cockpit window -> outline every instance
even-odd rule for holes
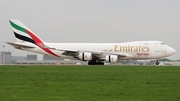
[[[166,43],[161,43],[163,45]]]

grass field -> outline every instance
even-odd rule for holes
[[[114,66],[0,66],[0,101],[180,101],[180,67],[176,66]]]

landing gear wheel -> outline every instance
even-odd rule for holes
[[[92,60],[88,62],[88,65],[97,65],[96,61]]]
[[[156,63],[154,64],[159,65],[159,60],[156,60]]]
[[[99,61],[98,64],[99,65],[104,65],[104,62],[103,61]]]
[[[98,65],[95,63],[88,63],[88,65]]]
[[[97,64],[100,65],[104,65],[104,61],[97,61]]]
[[[156,65],[159,65],[159,63],[156,63]]]
[[[101,61],[92,60],[88,62],[88,65],[104,65],[104,63],[105,62]]]
[[[101,65],[104,65],[104,62],[101,62]]]

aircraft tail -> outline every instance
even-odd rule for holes
[[[9,21],[12,28],[15,36],[17,40],[17,42],[6,42],[9,44],[18,49],[27,48],[35,48],[36,46],[40,48],[45,52],[57,57],[60,57],[54,53],[50,50],[48,46],[45,45],[43,41],[28,28],[21,22],[17,19],[10,19]],[[23,43],[26,42],[33,43],[30,45],[31,44]],[[33,44],[35,44],[36,45],[32,45]]]
[[[43,43],[43,41],[36,35],[27,27],[20,21],[17,19],[10,19],[9,21],[12,28],[14,34],[17,40],[17,42],[23,43],[24,41],[32,43],[36,45],[39,43]]]

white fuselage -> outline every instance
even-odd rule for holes
[[[169,56],[175,53],[175,50],[172,48],[166,45],[162,42],[158,41],[135,41],[135,42],[117,43],[47,43],[46,41],[45,45],[49,47],[55,48],[58,50],[55,50],[51,49],[51,51],[60,57],[65,58],[73,58],[75,57],[71,56],[62,55],[63,51],[60,49],[69,50],[77,50],[80,52],[101,52],[102,54],[102,58],[107,54],[125,54],[128,56],[119,58],[119,60],[128,59],[158,59],[160,58]],[[23,50],[34,52],[38,53],[43,54],[51,55],[40,48],[36,46],[36,48],[23,48]]]

